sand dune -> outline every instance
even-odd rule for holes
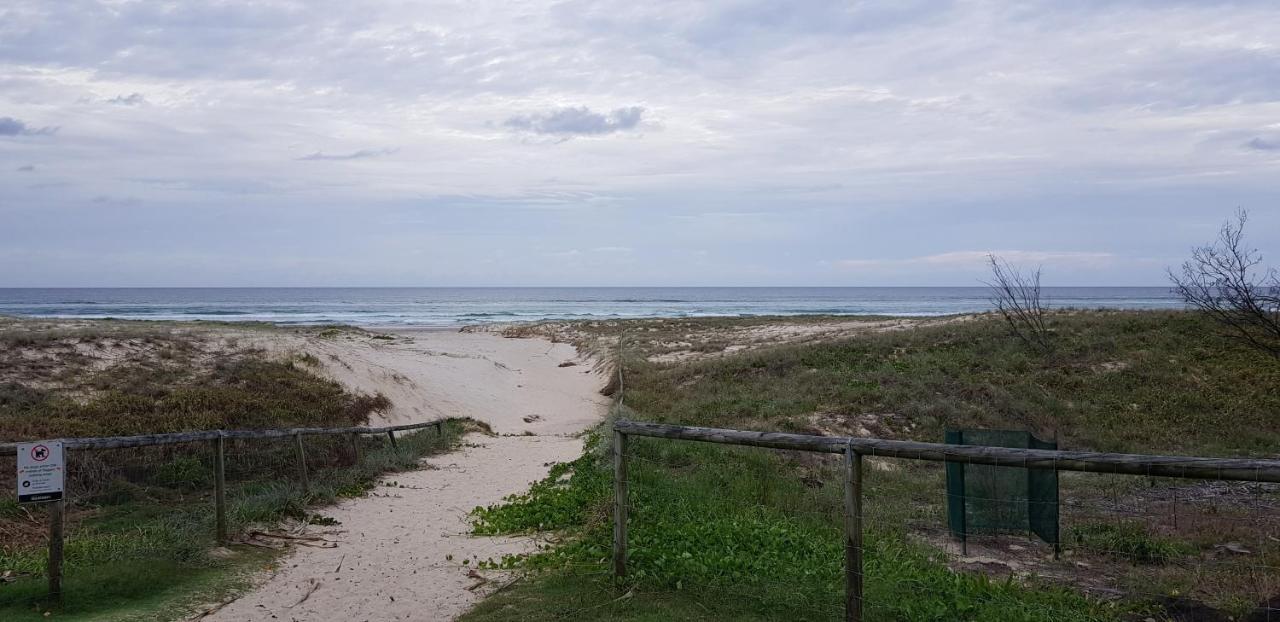
[[[226,621],[257,620],[451,620],[504,580],[500,574],[486,573],[487,583],[470,575],[476,560],[532,550],[536,543],[529,539],[469,537],[466,515],[475,506],[496,502],[545,476],[550,463],[574,459],[582,453],[582,442],[574,436],[596,422],[606,413],[607,401],[597,393],[603,380],[571,346],[535,339],[509,339],[494,335],[421,330],[392,333],[390,339],[357,335],[292,338],[276,343],[276,347],[301,348],[320,358],[328,374],[355,389],[386,394],[396,406],[384,416],[392,424],[431,420],[441,416],[469,417],[489,424],[499,436],[471,435],[462,451],[429,459],[425,470],[390,476],[399,486],[380,489],[373,496],[352,500],[323,511],[342,523],[329,534],[339,545],[334,549],[301,548],[282,560],[279,569],[254,590],[203,619]]]

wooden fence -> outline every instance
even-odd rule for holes
[[[227,439],[267,439],[294,438],[301,483],[305,491],[310,487],[303,436],[349,435],[357,465],[360,461],[359,436],[385,434],[391,446],[398,449],[395,433],[433,427],[442,435],[445,419],[422,423],[379,427],[299,428],[251,430],[216,430],[131,436],[88,438],[43,439],[41,440],[62,440],[64,450],[103,450],[207,442],[213,443],[216,451],[214,467],[215,493],[216,535],[219,544],[228,541],[226,509],[225,446]],[[49,592],[55,598],[61,595],[64,500],[50,502],[49,547]],[[17,443],[0,443],[0,456],[16,455]],[[69,468],[71,458],[68,454],[66,461]]]
[[[845,601],[845,619],[852,622],[862,622],[863,589],[862,554],[862,457],[866,456],[1001,466],[1053,469],[1057,470],[1164,477],[1280,483],[1280,460],[1265,460],[1162,456],[1026,449],[944,444],[849,437],[832,437],[683,426],[618,420],[613,424],[615,481],[613,566],[616,577],[624,577],[627,571],[627,438],[637,436],[836,454],[843,454],[844,525],[846,590]]]

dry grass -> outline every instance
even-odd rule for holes
[[[347,426],[367,423],[370,414],[390,406],[384,396],[354,394],[318,374],[317,357],[260,348],[257,344],[280,336],[275,329],[252,325],[95,321],[51,322],[0,318],[0,440],[89,436],[106,436],[214,429]],[[223,593],[241,585],[233,574],[253,565],[259,567],[263,556],[240,550],[230,556],[213,555],[212,504],[213,456],[207,443],[71,453],[68,472],[67,600],[53,614],[65,619],[102,619],[142,608],[136,619],[176,618],[196,591],[221,600]],[[380,473],[416,467],[421,456],[449,449],[462,433],[462,425],[450,422],[441,436],[431,432],[400,436],[398,452],[388,447],[384,437],[359,439],[363,459],[356,465],[349,438],[311,437],[305,440],[311,487],[307,493],[297,485],[298,463],[290,441],[231,441],[226,444],[226,470],[232,532],[253,524],[270,524],[283,518],[307,520],[310,505],[364,493]],[[43,554],[44,512],[0,500],[0,573],[11,571],[17,582],[0,586],[0,619],[41,619]],[[368,337],[363,331],[335,326],[305,329],[328,338]],[[13,457],[0,459],[0,487],[13,486]]]
[[[992,317],[914,326],[915,330],[873,330],[809,339],[802,319],[700,320],[549,324],[517,328],[513,336],[530,331],[616,354],[618,334],[625,335],[626,402],[638,419],[682,424],[940,441],[945,427],[1028,429],[1043,437],[1059,437],[1064,448],[1143,453],[1274,457],[1280,444],[1280,368],[1273,359],[1222,340],[1207,320],[1191,313],[1126,312],[1062,312],[1048,318],[1052,352],[1029,350]],[[1066,585],[1097,599],[1127,603],[1156,621],[1194,610],[1205,620],[1237,619],[1280,591],[1279,492],[1274,487],[1067,474],[1062,481],[1065,558],[1055,563],[1047,546],[1014,536],[976,542],[968,561],[936,551],[948,548],[942,467],[899,460],[867,468],[864,508],[868,529],[891,542],[928,542],[936,559],[962,572],[949,578],[921,569],[893,576],[891,564],[876,565],[871,581],[906,581],[881,595],[877,607],[927,603],[979,573],[1034,590]],[[769,493],[806,499],[838,487],[828,461],[785,453],[735,488],[718,481],[678,501],[670,491],[697,484],[696,472],[727,480],[764,458],[762,450],[737,452],[666,441],[634,444],[636,468],[666,468],[644,490],[637,474],[633,493],[647,504],[683,502],[688,526],[676,515],[636,512],[632,528],[638,533],[661,520],[667,531],[645,546],[655,548],[680,541],[680,528],[704,534],[708,517],[745,524],[764,511],[785,511],[807,518],[822,509],[809,502],[789,505],[766,499]],[[757,603],[744,607],[731,591],[685,576],[677,588],[648,585],[642,598],[652,609],[617,604],[584,574],[568,571],[526,586],[517,594],[524,619],[557,619],[558,601],[576,584],[605,618],[668,619],[663,615],[708,604],[724,615],[755,615],[758,619],[819,618],[825,612],[805,610],[793,596],[807,586],[785,583],[818,568],[838,568],[838,559],[803,558],[762,583],[780,589],[776,615]],[[744,548],[766,550],[770,543],[729,538],[694,554],[691,564]],[[726,336],[761,333],[788,336],[726,353]],[[936,603],[935,616],[903,619],[956,619],[956,600]],[[510,620],[500,600],[485,608],[476,620]],[[662,358],[674,348],[709,351],[710,355],[677,360]],[[607,550],[607,532],[602,532],[590,543]],[[977,589],[957,595],[984,603]],[[830,525],[839,526],[838,505],[832,505]]]

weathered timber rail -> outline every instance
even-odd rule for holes
[[[360,435],[386,434],[434,427],[439,431],[445,420],[430,422],[380,427],[300,428],[267,429],[255,430],[208,430],[202,431],[129,436],[46,439],[40,440],[62,440],[65,449],[91,450],[116,449],[213,441],[219,438],[232,439],[269,439],[299,436],[355,434]],[[16,455],[17,442],[0,443],[0,456]]]
[[[226,543],[228,539],[225,469],[225,448],[227,439],[268,439],[291,438],[295,440],[300,479],[303,490],[309,492],[310,487],[303,441],[303,436],[326,436],[349,435],[352,442],[352,454],[356,463],[360,462],[361,456],[358,438],[364,435],[385,435],[394,450],[399,450],[395,433],[435,427],[437,434],[443,434],[443,426],[447,418],[429,422],[379,427],[295,428],[247,430],[215,430],[130,436],[45,439],[39,440],[61,440],[65,450],[108,450],[197,443],[209,443],[213,446],[215,463],[214,472],[215,529],[218,543]],[[62,568],[64,500],[50,502],[49,549],[49,592],[55,598],[60,598],[62,587]],[[17,442],[0,442],[0,456],[17,456]],[[66,460],[70,467],[70,455]]]
[[[866,456],[1000,466],[1159,477],[1280,483],[1280,460],[1265,460],[1105,453],[957,445],[851,437],[834,437],[685,426],[618,420],[613,424],[615,477],[613,566],[616,577],[624,577],[627,571],[627,441],[629,436],[636,436],[844,455],[843,478],[846,593],[845,619],[854,622],[863,621],[863,570],[862,559],[863,505],[862,458]]]
[[[852,437],[831,437],[682,426],[628,421],[617,421],[614,426],[615,431],[629,435],[839,454],[845,453],[847,447],[864,456],[884,457],[972,464],[1034,468],[1051,468],[1056,470],[1167,477],[1280,483],[1280,460],[1267,460],[1104,453],[958,445]]]

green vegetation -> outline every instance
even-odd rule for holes
[[[840,532],[840,492],[834,481],[815,490],[799,485],[791,467],[773,453],[635,439],[631,473],[631,522],[628,584],[619,590],[607,578],[612,528],[605,508],[611,488],[609,467],[592,453],[572,464],[570,478],[558,484],[554,475],[505,505],[476,510],[479,532],[517,532],[580,524],[576,539],[524,559],[495,560],[493,565],[545,571],[536,579],[483,603],[466,620],[616,619],[625,620],[713,619],[798,620],[835,619],[843,609],[843,542]],[[1015,582],[950,572],[927,547],[910,542],[901,531],[882,524],[868,534],[866,544],[867,613],[871,620],[1107,620],[1112,610],[1058,588],[1029,589]],[[566,601],[570,585],[579,591]]]
[[[61,619],[93,618],[111,612],[112,619],[128,619],[124,613],[136,609],[155,620],[156,608],[177,610],[211,600],[244,584],[244,573],[272,563],[272,554],[253,548],[232,546],[230,554],[215,555],[212,492],[202,485],[208,469],[202,460],[182,470],[193,475],[173,481],[169,469],[156,469],[157,477],[142,482],[116,477],[102,494],[78,504],[69,519],[66,553],[67,600],[55,610]],[[399,437],[399,452],[390,449],[381,438],[363,439],[364,457],[360,464],[312,470],[310,494],[279,471],[268,470],[254,477],[228,483],[228,515],[232,534],[287,519],[324,523],[326,518],[313,515],[308,508],[359,495],[372,488],[379,474],[415,468],[419,458],[451,448],[463,432],[463,422],[448,422],[442,436],[429,429]],[[32,520],[15,505],[0,508],[0,525],[26,530],[31,537],[20,543],[7,542],[0,550],[0,567],[25,577],[0,588],[0,620],[38,619],[51,606],[45,598],[45,549],[39,537],[44,523],[44,510],[34,509]],[[308,449],[319,457],[326,450],[341,451],[321,437],[308,438]],[[274,450],[291,455],[287,441]],[[120,570],[134,567],[146,569],[135,573]],[[234,452],[229,458],[228,468],[235,464]],[[263,445],[274,441],[248,441]]]
[[[1189,553],[1191,547],[1179,542],[1154,536],[1140,523],[1133,521],[1125,521],[1117,524],[1099,523],[1089,523],[1071,527],[1070,536],[1078,548],[1101,554],[1117,556],[1133,563],[1148,564],[1163,564],[1179,556]]]
[[[768,347],[674,363],[657,363],[649,357],[670,352],[672,340],[701,344],[690,325],[622,324],[642,336],[626,340],[625,401],[631,418],[694,425],[836,434],[863,433],[938,442],[947,426],[1029,429],[1047,437],[1057,433],[1065,448],[1162,453],[1257,455],[1272,451],[1280,439],[1280,368],[1268,357],[1223,341],[1196,315],[1177,313],[1077,312],[1053,317],[1051,354],[1029,350],[992,318],[953,321],[902,331],[874,332],[834,342]],[[807,455],[644,439],[632,443],[629,577],[622,586],[609,579],[611,478],[606,439],[594,438],[589,453],[505,504],[475,510],[476,531],[492,534],[564,528],[566,543],[522,559],[492,560],[493,565],[530,569],[535,574],[482,604],[464,620],[671,620],[694,619],[805,620],[837,618],[842,596],[839,484],[831,461]],[[867,471],[866,606],[869,620],[1103,620],[1164,618],[1146,599],[1152,593],[1133,591],[1133,598],[1105,603],[1084,597],[1067,582],[954,571],[929,535],[942,528],[943,476],[937,465],[895,461]],[[1244,613],[1259,599],[1232,592],[1264,584],[1232,580],[1221,563],[1194,577],[1173,561],[1199,552],[1200,540],[1076,518],[1064,517],[1068,562],[1045,568],[1070,572],[1073,559],[1088,559],[1092,566],[1113,562],[1125,585],[1162,586]],[[1139,479],[1103,492],[1083,477],[1067,479],[1065,494],[1088,506],[1099,495],[1135,494]],[[1250,563],[1271,563],[1280,551],[1267,550]],[[1148,567],[1162,572],[1155,583],[1141,584]],[[710,331],[726,331],[725,319],[705,322]],[[599,325],[577,334],[602,337]]]
[[[312,372],[319,360],[307,355],[276,359],[219,334],[161,324],[103,322],[72,329],[0,321],[0,377],[0,439],[22,439],[75,436],[107,436],[223,428],[340,427],[365,424],[370,414],[390,405],[385,397],[353,394]],[[48,612],[60,619],[152,620],[175,617],[244,587],[250,573],[274,563],[275,551],[245,546],[216,547],[213,506],[213,451],[207,443],[72,453],[69,461],[64,600],[56,606],[46,596],[46,510],[41,507],[21,507],[8,498],[0,502],[0,570],[16,580],[0,584],[0,620],[38,620]],[[313,514],[310,508],[367,492],[380,474],[416,468],[419,458],[454,446],[468,423],[447,421],[441,435],[432,430],[399,435],[397,452],[381,437],[360,438],[362,460],[355,465],[349,437],[305,437],[311,490],[301,490],[293,439],[227,441],[228,525],[233,535],[288,520],[319,524],[333,520]],[[13,458],[0,459],[0,485],[13,486]]]
[[[1054,320],[1055,353],[1041,356],[1009,336],[1000,322],[985,319],[862,336],[841,342],[775,348],[677,365],[651,364],[632,353],[627,362],[627,404],[649,420],[768,429],[807,430],[814,412],[853,416],[869,413],[897,413],[915,427],[898,435],[937,442],[945,426],[1028,428],[1048,437],[1058,430],[1065,447],[1100,450],[1247,455],[1268,455],[1280,442],[1280,366],[1270,357],[1222,340],[1211,323],[1192,314],[1168,313],[1081,312]]]
[[[3,586],[0,614],[6,620],[79,620],[148,621],[180,618],[201,605],[221,600],[248,587],[251,572],[274,558],[266,552],[245,552],[239,560],[203,567],[157,559],[132,559],[113,562],[109,567],[99,567],[68,575],[64,582],[64,598],[61,606],[53,607],[45,599],[46,585],[40,581],[23,580]]]
[[[302,426],[339,426],[361,424],[374,412],[390,406],[385,397],[350,394],[335,382],[315,376],[303,363],[239,357],[214,363],[206,372],[187,367],[121,364],[92,376],[88,384],[95,394],[83,401],[59,391],[44,391],[15,383],[0,385],[0,429],[6,438],[19,439],[59,437],[107,436],[210,429],[242,429]]]

